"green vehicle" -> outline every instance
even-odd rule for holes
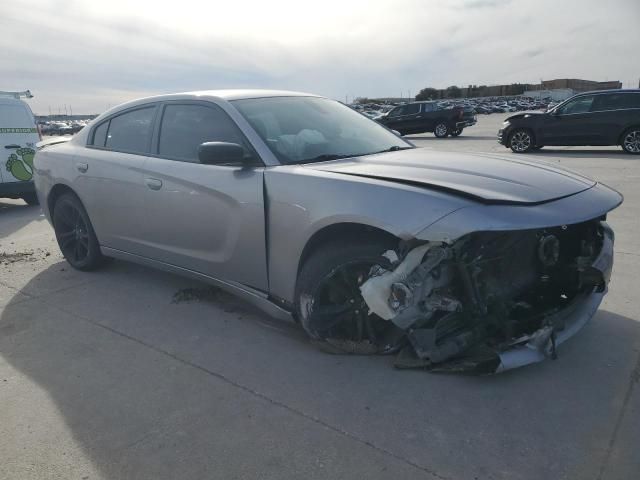
[[[33,161],[36,149],[36,144],[41,138],[35,122],[33,114],[30,108],[21,98],[33,98],[28,90],[24,92],[0,92],[0,197],[17,199],[22,198],[28,205],[37,205],[38,201],[35,191],[33,180],[34,168]]]

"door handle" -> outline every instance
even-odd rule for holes
[[[87,172],[88,168],[88,164],[86,163],[77,163],[76,166],[77,170],[82,173],[83,173]]]
[[[145,181],[146,185],[152,190],[159,190],[162,186],[162,181],[158,179],[150,178],[146,178]]]
[[[20,148],[20,145],[15,144],[11,144],[9,145],[5,145],[4,149],[16,149]]]

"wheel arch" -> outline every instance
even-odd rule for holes
[[[617,145],[621,145],[626,134],[631,130],[637,129],[640,130],[640,124],[632,124],[623,129],[618,138]]]
[[[49,215],[52,220],[53,216],[53,211],[55,204],[57,200],[61,196],[66,193],[70,193],[77,197],[82,204],[82,201],[77,194],[72,188],[67,185],[62,183],[58,183],[53,186],[49,192],[47,198],[47,202],[46,206]]]
[[[329,225],[322,228],[315,232],[307,241],[303,249],[298,262],[297,275],[306,261],[312,253],[326,244],[340,240],[346,241],[360,239],[364,236],[368,238],[375,238],[397,243],[402,239],[388,231],[381,228],[365,224],[352,222],[342,222]]]

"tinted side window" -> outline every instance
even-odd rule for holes
[[[174,105],[170,104],[165,107],[161,122],[158,152],[160,156],[192,162],[198,162],[198,147],[205,142],[216,141],[236,143],[244,146],[245,142],[239,129],[223,110],[214,105],[209,106],[199,105]]]
[[[594,96],[584,96],[569,102],[559,109],[559,114],[573,114],[589,112],[594,101]]]
[[[431,112],[435,110],[434,105],[433,103],[427,103],[423,104],[423,111],[426,112]]]
[[[405,106],[404,114],[407,115],[415,114],[419,112],[420,110],[420,104],[415,103],[417,104],[409,104]]]
[[[402,115],[402,113],[403,107],[396,107],[390,111],[389,116],[397,116]]]
[[[109,121],[106,121],[97,126],[94,130],[93,137],[91,144],[97,146],[104,147],[106,138],[107,130],[109,125]]]
[[[631,99],[631,95],[622,93],[618,93],[614,94],[605,94],[597,95],[595,99],[593,104],[592,111],[597,111],[614,110],[628,108],[632,108],[629,104]]]
[[[627,94],[627,107],[625,108],[640,108],[640,93],[629,93],[631,94]]]
[[[112,118],[109,126],[106,141],[106,147],[109,149],[135,153],[144,153],[148,152],[148,144],[150,137],[155,110],[155,106],[143,108],[128,112]]]

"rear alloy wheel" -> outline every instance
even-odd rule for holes
[[[450,135],[453,137],[457,137],[462,133],[463,129],[461,128],[459,129],[455,129],[451,131]]]
[[[435,125],[434,131],[434,135],[438,138],[445,138],[449,133],[449,129],[448,125],[444,122],[440,122]]]
[[[509,145],[512,151],[516,153],[524,153],[529,151],[533,148],[534,144],[532,136],[530,132],[526,130],[520,129],[513,132],[511,136],[509,141]]]
[[[637,155],[640,154],[640,128],[632,128],[626,132],[623,136],[622,145],[623,150],[628,153]]]
[[[96,268],[102,263],[103,259],[96,236],[88,216],[80,200],[74,194],[68,193],[59,197],[55,203],[53,213],[53,224],[57,242],[62,253],[71,266],[79,270],[92,270]]]
[[[320,349],[332,353],[372,354],[396,352],[403,332],[392,323],[370,313],[360,291],[360,287],[376,269],[389,267],[389,260],[381,255],[390,247],[383,242],[369,243],[341,243],[329,244],[314,252],[304,264],[299,274],[296,289],[296,312],[302,326],[306,332]]]

